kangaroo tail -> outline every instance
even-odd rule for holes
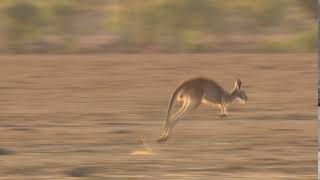
[[[166,125],[167,127],[168,125],[172,110],[172,108],[174,105],[175,101],[179,95],[180,96],[183,92],[184,87],[185,89],[185,85],[184,83],[180,85],[173,93],[170,98],[169,102],[167,115],[166,120],[164,124],[164,130],[166,129]]]

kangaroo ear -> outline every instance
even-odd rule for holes
[[[236,89],[240,89],[242,84],[241,80],[239,79],[238,78],[235,82],[235,87]]]

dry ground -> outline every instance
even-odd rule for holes
[[[55,179],[184,179],[251,179],[255,180],[286,179],[317,179],[317,69],[316,54],[218,54],[204,55],[190,54],[168,55],[151,54],[145,55],[93,55],[79,56],[75,55],[47,56],[0,56],[0,179],[28,180]],[[217,119],[218,109],[202,106],[193,114],[188,116],[177,124],[172,137],[165,143],[160,144],[154,141],[159,137],[166,114],[168,99],[175,88],[182,80],[199,75],[207,76],[221,83],[224,87],[231,89],[236,78],[241,77],[249,99],[246,105],[234,104],[229,109],[229,116],[223,120]],[[146,153],[131,153],[148,148],[153,149]],[[145,141],[144,146],[141,139]]]

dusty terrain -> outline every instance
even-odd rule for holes
[[[313,180],[317,178],[317,54],[222,54],[200,55],[195,54],[163,55],[156,54],[142,55],[96,55],[78,56],[74,55],[54,56],[0,56],[0,179],[28,180],[57,179],[185,179],[246,179],[261,180],[280,179]],[[225,120],[218,119],[218,109],[202,106],[195,113],[188,116],[178,123],[171,138],[165,143],[157,143],[166,114],[169,97],[175,88],[182,80],[199,75],[213,78],[228,89],[232,89],[235,78],[241,77],[249,99],[248,103],[244,105],[235,103],[229,107],[229,115]]]

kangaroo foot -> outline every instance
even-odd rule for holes
[[[222,119],[226,117],[227,115],[225,113],[221,113],[220,115],[219,113],[219,117]]]
[[[162,136],[156,141],[159,142],[163,142],[167,140],[168,138],[168,136]]]

